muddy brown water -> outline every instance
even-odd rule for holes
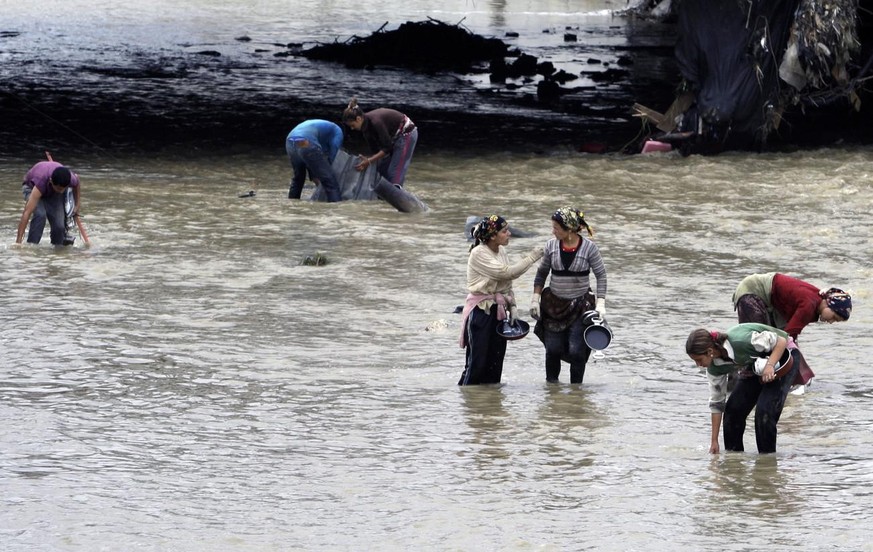
[[[83,175],[84,221],[94,243],[92,248],[11,247],[23,203],[17,183],[42,150],[0,155],[0,422],[0,530],[4,550],[605,550],[871,550],[866,527],[873,462],[873,391],[865,362],[873,331],[869,313],[873,193],[869,149],[844,147],[776,154],[729,154],[713,158],[666,155],[581,155],[566,147],[539,153],[502,150],[464,154],[421,148],[412,162],[407,185],[432,207],[427,213],[406,216],[379,202],[313,203],[286,200],[289,170],[280,150],[178,147],[145,151],[81,146],[55,155]],[[495,211],[532,236],[510,241],[510,256],[549,239],[551,210],[566,203],[580,206],[593,226],[609,272],[608,319],[615,336],[604,357],[591,363],[581,386],[546,384],[542,347],[531,335],[510,345],[501,387],[456,387],[463,363],[454,308],[464,300],[465,217]],[[745,274],[779,269],[822,286],[836,285],[852,291],[856,308],[848,324],[808,326],[800,341],[817,377],[805,394],[788,397],[776,455],[757,456],[751,426],[746,434],[747,453],[710,456],[706,380],[684,353],[684,339],[694,326],[726,327],[735,321],[729,296]],[[194,23],[215,26],[241,13],[227,1]],[[173,5],[147,3],[140,9],[146,21],[166,20],[175,25]],[[541,16],[510,2],[518,12],[503,12],[507,26],[521,18],[540,33]],[[523,306],[530,300],[532,272],[516,284]],[[329,263],[305,267],[301,261],[320,253]],[[487,21],[498,3],[475,4]],[[547,2],[554,14],[569,3]]]

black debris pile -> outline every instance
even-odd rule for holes
[[[578,75],[556,70],[553,64],[510,47],[500,39],[483,37],[470,32],[459,24],[453,25],[430,18],[425,21],[403,23],[397,30],[385,31],[386,23],[371,35],[365,38],[354,36],[344,42],[322,44],[296,52],[297,55],[322,61],[341,62],[353,70],[378,66],[392,66],[426,72],[449,71],[466,74],[477,73],[489,73],[491,84],[514,89],[520,85],[507,84],[507,80],[522,80],[528,84],[536,81],[537,76],[543,77],[536,83],[536,99],[541,104],[554,105],[563,95],[574,91],[563,87],[567,82],[578,79]],[[613,73],[601,75],[608,81],[614,81]]]
[[[362,68],[379,65],[388,65],[423,71],[451,71],[468,74],[479,68],[480,64],[508,55],[508,46],[500,39],[483,37],[470,32],[459,24],[453,25],[430,18],[425,21],[403,23],[395,30],[385,31],[385,24],[368,37],[354,36],[344,42],[321,44],[299,52],[303,57],[325,61],[340,62],[351,68]]]
[[[873,61],[869,40],[866,49],[862,35],[864,14],[871,11],[861,7],[860,0],[682,0],[676,7],[678,37],[675,54],[682,78],[675,101],[665,114],[649,113],[647,108],[638,109],[642,118],[654,123],[662,133],[656,139],[678,144],[683,152],[717,152],[729,149],[761,149],[801,138],[802,120],[821,137],[828,128],[839,134],[847,129],[836,120],[853,121],[856,112],[867,118],[873,111],[863,112],[864,82],[868,80]]]
[[[832,0],[825,2],[814,0],[801,0],[796,12],[791,35],[780,71],[780,76],[801,93],[816,90],[836,89],[849,95],[853,103],[858,100],[853,89],[845,90],[851,79],[848,67],[860,48],[857,30],[858,0]]]

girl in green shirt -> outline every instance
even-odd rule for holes
[[[723,423],[725,451],[743,451],[743,435],[748,415],[755,409],[756,442],[759,453],[776,452],[777,425],[788,393],[797,372],[799,363],[795,362],[796,348],[791,338],[783,331],[763,324],[743,323],[732,327],[725,332],[712,331],[701,328],[692,331],[686,342],[686,352],[697,365],[706,369],[710,387],[710,406],[712,423],[710,453],[719,453],[718,432]],[[780,362],[786,349],[790,351],[787,362]],[[734,389],[729,394],[729,385],[735,381]]]

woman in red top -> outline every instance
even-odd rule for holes
[[[748,276],[741,281],[732,297],[739,323],[754,322],[765,324],[784,330],[796,341],[803,328],[811,323],[819,321],[827,323],[842,322],[848,320],[852,309],[851,295],[838,288],[820,289],[805,281],[782,274],[773,272]],[[806,384],[814,375],[804,360],[801,364],[801,369],[795,384]]]

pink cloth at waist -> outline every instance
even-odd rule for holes
[[[506,319],[506,299],[503,294],[499,293],[490,294],[470,293],[466,298],[464,307],[462,313],[461,329],[460,333],[459,344],[461,348],[466,348],[466,326],[469,315],[473,308],[483,301],[488,300],[492,300],[498,305],[497,314],[498,321]]]

